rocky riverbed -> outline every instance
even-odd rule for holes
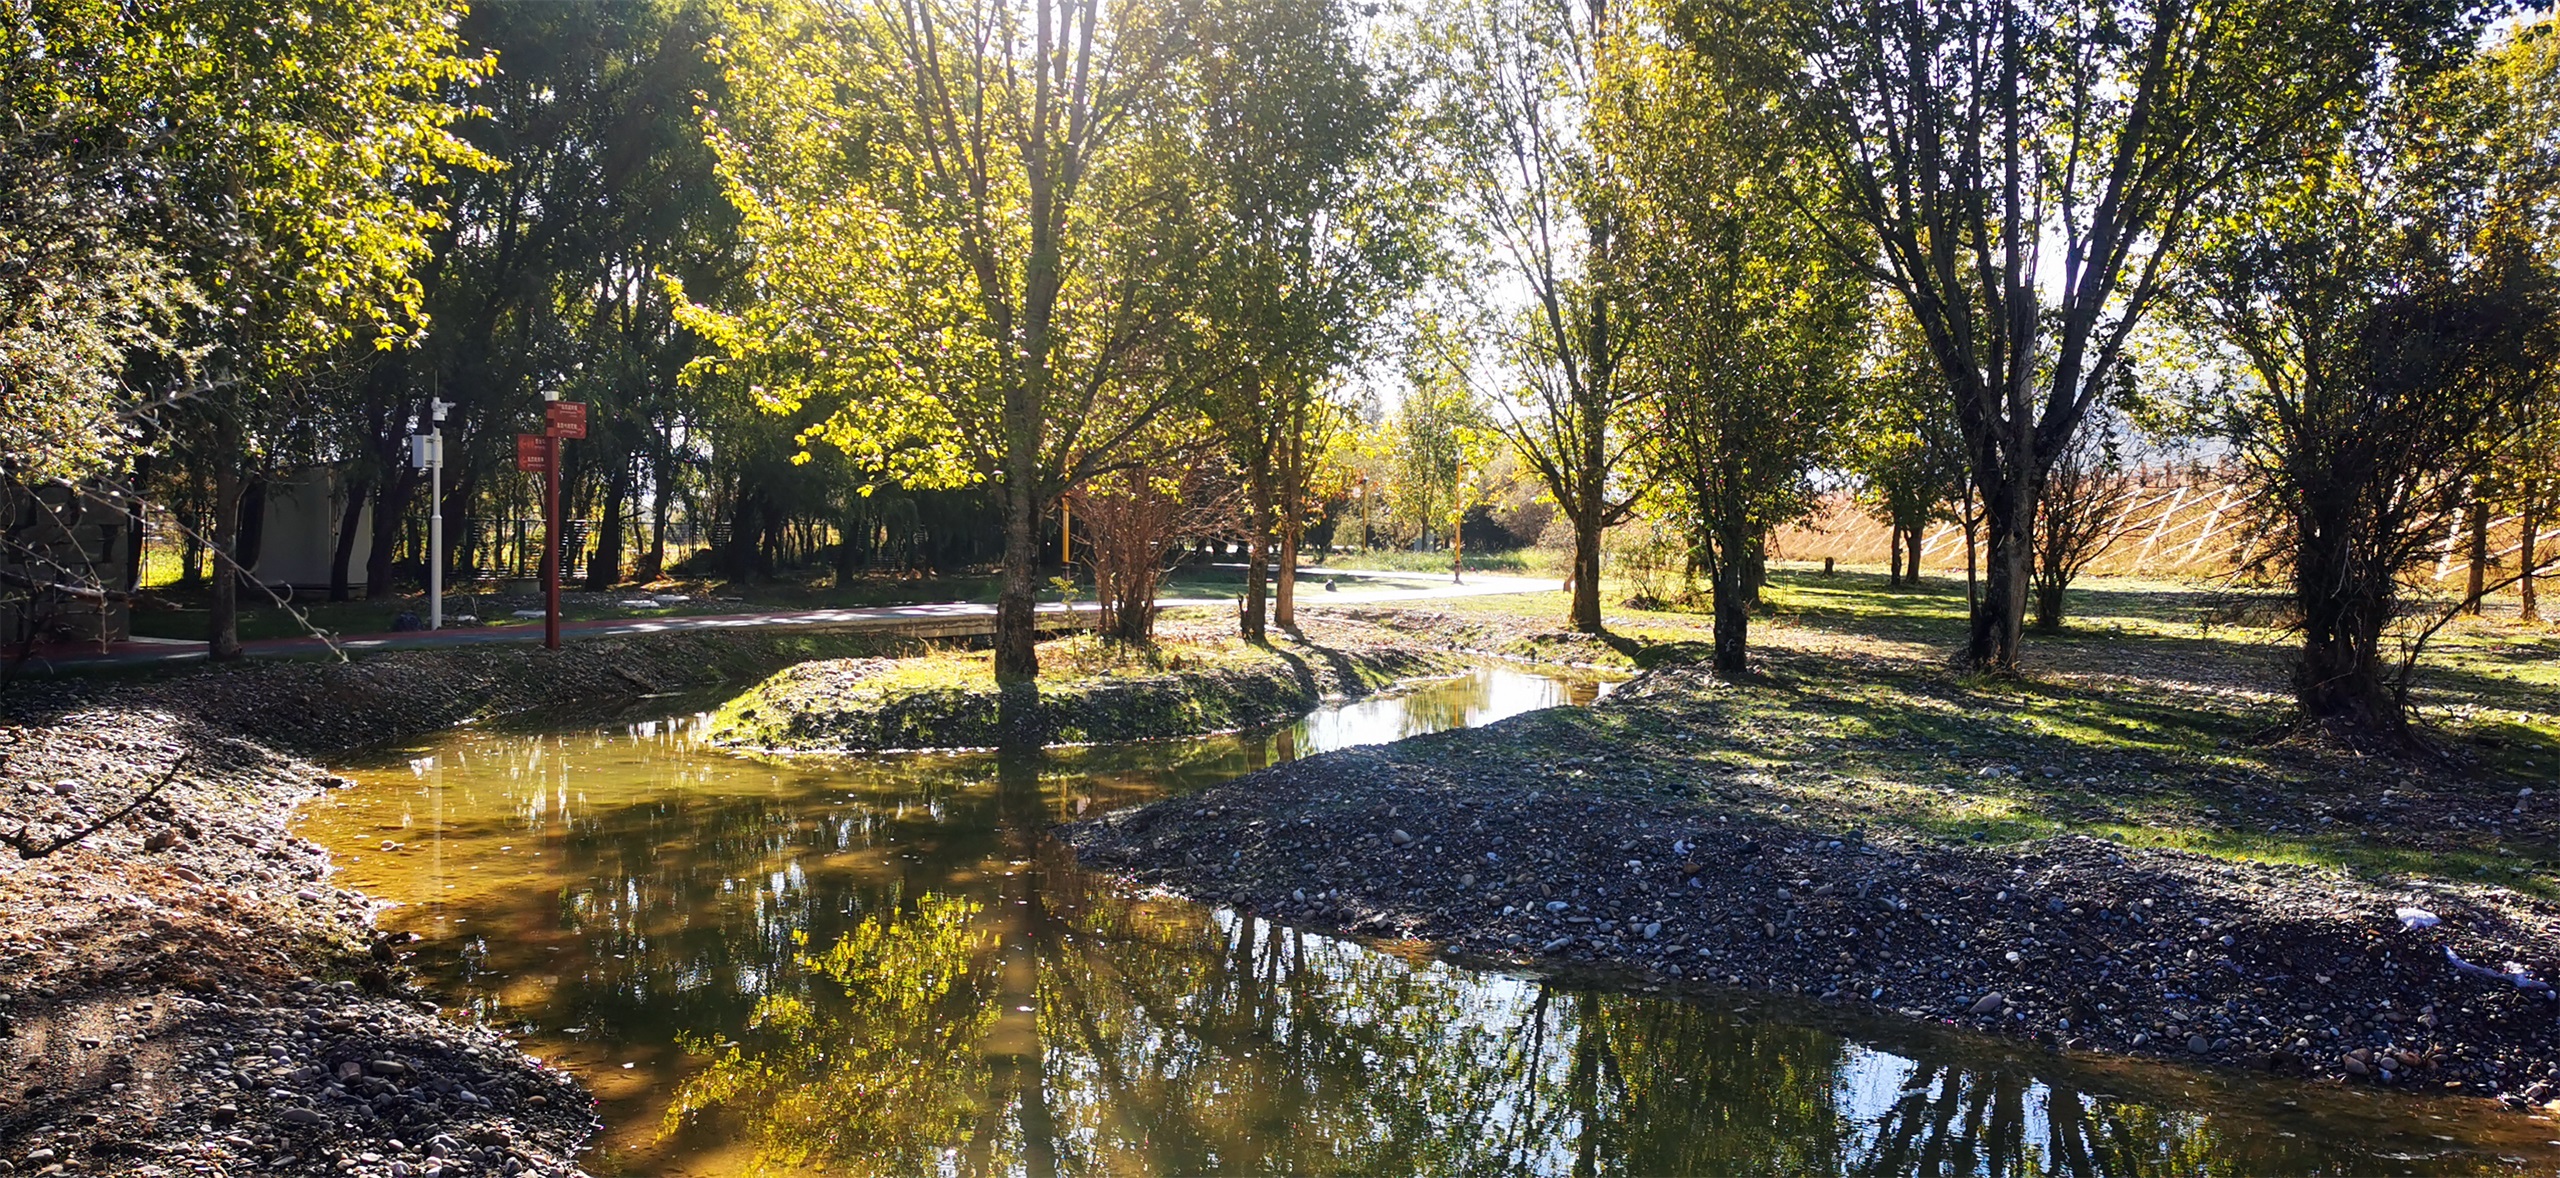
[[[31,861],[0,853],[0,1173],[45,1174],[567,1174],[592,1122],[591,1103],[573,1081],[510,1049],[492,1033],[450,1022],[398,984],[396,946],[373,936],[367,900],[330,884],[324,855],[284,830],[292,806],[336,780],[312,766],[161,710],[90,711],[45,728],[7,728],[6,794],[0,794],[0,830],[40,848],[113,815],[156,786],[146,802],[75,844]]]
[[[2549,1106],[2560,1088],[2560,1003],[2544,980],[2560,975],[2560,907],[2491,884],[2379,883],[2326,869],[2236,861],[2074,835],[1992,846],[1909,828],[1862,828],[1775,801],[1771,772],[1716,756],[1729,738],[1697,704],[1698,675],[1670,668],[1639,679],[1592,710],[1540,712],[1488,727],[1326,755],[1254,774],[1203,793],[1060,828],[1085,862],[1141,886],[1239,907],[1290,924],[1375,938],[1433,942],[1460,956],[1532,970],[1631,971],[1655,985],[1785,991],[2084,1050],[2125,1052],[2285,1073],[2323,1082],[2477,1094],[2523,1110]],[[1828,775],[1817,765],[1796,765],[1790,793]]]

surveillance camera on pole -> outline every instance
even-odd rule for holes
[[[431,397],[429,404],[431,421],[428,432],[410,436],[412,467],[429,471],[431,480],[428,565],[429,581],[429,629],[440,629],[442,616],[442,574],[444,546],[442,530],[441,475],[443,464],[443,440],[441,427],[451,403]]]

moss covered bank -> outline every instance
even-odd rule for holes
[[[1172,626],[1154,647],[1133,649],[1082,636],[1044,645],[1044,671],[1024,720],[1023,739],[1057,745],[1177,738],[1288,722],[1332,699],[1361,696],[1399,680],[1450,673],[1468,665],[1463,656],[1415,641],[1376,623],[1344,622],[1313,627],[1260,646],[1220,636],[1211,622]],[[808,662],[784,669],[719,710],[710,733],[715,742],[778,752],[847,752],[990,747],[1006,743],[1005,702],[984,652],[952,652],[914,659],[855,658]]]

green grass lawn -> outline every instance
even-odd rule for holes
[[[1328,565],[1339,568],[1446,574],[1451,570],[1451,554],[1446,551],[1419,552],[1378,548],[1366,552],[1346,551],[1324,556],[1312,554],[1302,557],[1302,566],[1311,572]],[[1499,552],[1468,552],[1464,560],[1464,570],[1513,575],[1563,577],[1568,554],[1544,549],[1526,548]]]
[[[1822,815],[1844,827],[1896,826],[1941,838],[2003,842],[2073,832],[2235,858],[2336,866],[2381,876],[2419,874],[2559,895],[2560,830],[2548,816],[2560,771],[2560,629],[2464,619],[2439,636],[2420,665],[2416,693],[2427,750],[2402,757],[2363,756],[2290,725],[2291,635],[2275,628],[2216,622],[2220,595],[2204,584],[2094,578],[2073,593],[2074,616],[2060,635],[2029,635],[2021,677],[1969,676],[1956,665],[1967,613],[1962,581],[1895,591],[1874,574],[1781,569],[1772,576],[1766,615],[1754,620],[1755,673],[1692,687],[1694,710],[1718,736],[1702,758],[1767,785],[1724,801]],[[1614,646],[1631,666],[1701,658],[1711,629],[1705,614],[1610,607],[1605,613]],[[1556,624],[1568,602],[1555,594],[1452,600],[1432,607],[1484,622]]]

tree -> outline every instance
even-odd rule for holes
[[[1432,44],[1460,236],[1488,259],[1477,272],[1454,275],[1453,284],[1473,301],[1503,374],[1493,420],[1543,482],[1574,530],[1570,623],[1581,632],[1599,632],[1602,534],[1633,510],[1635,496],[1612,482],[1636,444],[1620,419],[1639,392],[1620,376],[1636,334],[1621,256],[1627,247],[1616,177],[1588,134],[1596,85],[1620,32],[1606,0],[1470,0],[1450,16]],[[1475,362],[1466,358],[1452,366],[1474,378]],[[1503,296],[1522,291],[1527,305],[1514,305]]]
[[[714,298],[736,270],[736,213],[720,189],[695,106],[725,97],[703,43],[717,31],[709,6],[678,0],[570,0],[561,3],[475,5],[457,29],[467,43],[494,56],[498,67],[474,88],[454,88],[455,134],[504,166],[458,173],[432,190],[448,217],[415,277],[432,328],[416,346],[378,353],[337,434],[351,492],[332,578],[332,597],[346,597],[357,560],[371,598],[395,591],[394,557],[427,479],[407,464],[407,436],[430,426],[429,400],[448,401],[446,499],[426,509],[444,513],[451,562],[465,569],[484,559],[471,519],[493,485],[514,479],[512,435],[531,426],[545,391],[591,404],[590,432],[565,452],[563,500],[573,518],[601,508],[597,558],[588,563],[594,588],[618,578],[629,513],[645,465],[658,503],[674,498],[685,469],[667,439],[703,410],[675,380],[701,341],[677,327],[660,273],[676,276],[696,297]],[[359,556],[357,520],[369,501],[373,523]]]
[[[1216,416],[1245,475],[1248,564],[1242,631],[1249,640],[1263,638],[1270,545],[1280,545],[1278,583],[1267,604],[1277,625],[1292,626],[1298,548],[1307,526],[1309,482],[1340,411],[1321,396],[1335,374],[1373,347],[1386,310],[1422,276],[1426,204],[1403,110],[1403,82],[1364,60],[1354,34],[1355,15],[1343,0],[1209,0],[1194,20],[1197,48],[1187,65],[1185,104],[1197,110],[1201,201],[1209,225],[1201,285]]]
[[[1943,379],[1915,323],[1895,307],[1882,308],[1865,377],[1854,400],[1854,421],[1849,425],[1846,464],[1859,483],[1860,496],[1888,525],[1889,585],[1919,584],[1923,533],[1930,523],[1954,518],[1949,505],[1962,498],[1965,481],[1964,444],[1948,402]]]
[[[1619,379],[1644,395],[1644,468],[1673,493],[1692,542],[1693,563],[1709,572],[1714,610],[1714,666],[1730,674],[1746,668],[1748,626],[1770,530],[1809,508],[1811,472],[1835,455],[1865,330],[1869,284],[1786,202],[1781,138],[1748,98],[1736,103],[1697,54],[1628,41],[1613,56],[1602,137],[1621,182],[1629,313],[1646,324]]]
[[[1470,435],[1486,428],[1486,415],[1464,382],[1445,375],[1434,377],[1426,365],[1421,378],[1408,388],[1388,425],[1392,479],[1386,492],[1398,517],[1418,543],[1426,547],[1435,535],[1447,538],[1452,521],[1458,516],[1459,484],[1469,446]]]
[[[2490,131],[2503,202],[2510,211],[2517,240],[2554,267],[2560,267],[2560,22],[2547,15],[2519,24],[2485,54],[2480,67],[2492,101],[2503,114]],[[2541,620],[2537,578],[2555,555],[2538,543],[2551,521],[2555,492],[2560,492],[2560,387],[2548,383],[2524,405],[2525,418],[2516,440],[2499,465],[2507,475],[2520,532],[2515,576],[2522,622]]]
[[[2072,437],[2050,468],[2033,535],[2033,629],[2043,633],[2059,633],[2064,620],[2067,592],[2074,579],[2123,535],[2136,488],[2133,478],[2125,472],[2114,420],[2100,408]]]
[[[2524,407],[2560,356],[2560,293],[2550,266],[2523,247],[2514,205],[2479,199],[2495,189],[2483,130],[2495,109],[2467,71],[2378,74],[2293,171],[2231,194],[2209,231],[2193,247],[2181,301],[2184,318],[2224,346],[2239,374],[2225,392],[2224,416],[2289,567],[2303,643],[2293,687],[2304,716],[2354,739],[2405,736],[2414,643],[2393,666],[2383,646],[2405,606],[2404,578],[2432,555],[2499,447],[2525,425]]]
[[[1225,472],[1212,469],[1218,457],[1203,446],[1169,448],[1160,460],[1095,477],[1068,494],[1074,517],[1089,537],[1081,550],[1092,573],[1102,635],[1127,643],[1143,645],[1152,641],[1158,588],[1184,540],[1221,531],[1232,522],[1233,506],[1220,487]],[[1210,432],[1205,423],[1191,423],[1199,435]]]
[[[101,116],[68,91],[78,61],[29,50],[38,26],[13,22],[0,29],[0,101],[5,101],[6,131],[0,131],[0,257],[9,260],[0,270],[0,478],[20,483],[76,482],[116,466],[126,450],[125,426],[135,402],[124,379],[128,357],[157,353],[182,361],[174,335],[181,315],[202,311],[200,295],[165,254],[134,242],[123,228],[139,203],[121,176],[145,165],[133,155],[76,150]]]
[[[742,308],[692,307],[685,319],[721,346],[761,403],[788,410],[824,393],[846,407],[808,437],[855,455],[857,468],[912,487],[991,483],[1001,487],[1003,543],[994,661],[1000,682],[1026,684],[1035,679],[1040,512],[1082,481],[1133,462],[1130,444],[1197,390],[1168,375],[1164,351],[1183,308],[1195,208],[1168,164],[1182,158],[1177,114],[1161,100],[1182,43],[1169,11],[1142,0],[879,0],[843,6],[798,0],[744,13],[719,46],[732,100],[706,117],[754,259]]]
[[[1869,236],[1841,237],[1848,258],[1875,266],[1919,322],[1951,394],[1988,531],[1988,582],[1965,652],[1977,669],[2016,669],[2031,561],[2031,531],[2045,473],[2122,362],[2127,338],[2160,296],[2168,259],[2191,228],[2199,201],[2286,152],[2304,124],[2354,89],[2377,52],[2423,55],[2433,50],[2405,26],[2434,12],[2318,0],[2034,0],[1976,0],[1888,5],[1832,0],[1747,7],[1704,0],[1679,27],[1759,84],[1838,183],[1819,215],[1862,227]]]
[[[438,214],[417,196],[446,169],[485,162],[446,130],[459,109],[444,101],[446,88],[469,84],[485,64],[463,57],[454,31],[460,4],[343,0],[317,7],[273,8],[190,0],[141,7],[77,0],[41,6],[11,29],[11,159],[41,158],[51,179],[25,195],[54,209],[44,253],[137,288],[103,297],[57,286],[50,309],[86,326],[50,377],[30,384],[75,411],[54,421],[60,439],[99,442],[97,395],[109,353],[121,350],[124,371],[145,381],[156,437],[210,477],[215,574],[210,615],[213,657],[235,657],[241,504],[278,459],[308,453],[342,390],[351,349],[402,346],[423,326],[410,266],[425,254]],[[95,447],[72,447],[75,463],[97,470],[103,457]],[[191,363],[167,364],[173,343]]]

